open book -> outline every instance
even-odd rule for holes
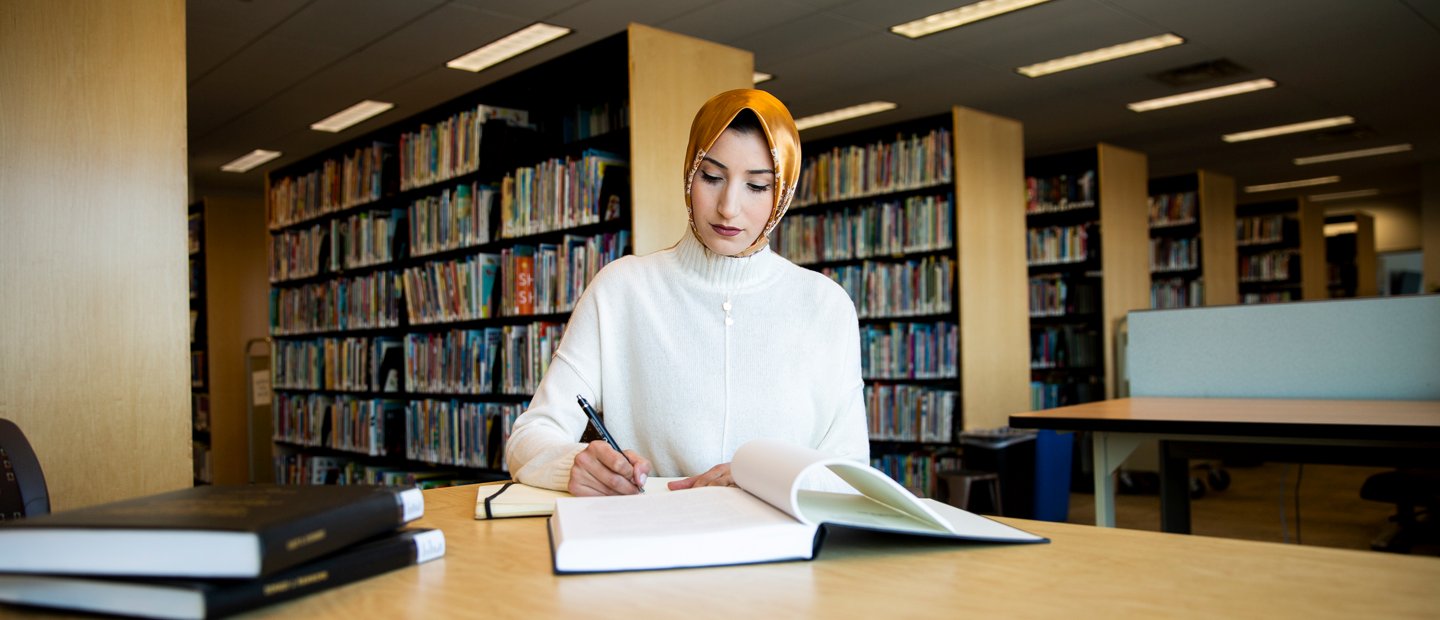
[[[574,497],[568,492],[531,486],[516,482],[480,485],[477,492],[475,512],[475,519],[489,519],[515,517],[548,516],[554,513],[556,499]],[[685,479],[677,477],[649,477],[644,486],[646,494],[669,493],[668,482]]]
[[[736,450],[730,469],[737,487],[712,487],[646,495],[557,499],[550,525],[554,569],[557,573],[660,569],[814,559],[822,526],[835,526],[990,543],[1041,543],[1049,540],[930,499],[920,499],[878,470],[859,463],[776,441],[752,440]],[[826,468],[854,488],[858,493],[825,492],[800,488],[807,475]]]

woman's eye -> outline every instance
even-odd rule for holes
[[[747,187],[752,191],[758,193],[762,193],[768,191],[770,188],[770,186],[766,184],[761,184],[747,183]]]
[[[718,183],[723,180],[721,177],[714,175],[701,171],[700,174],[702,181],[707,183],[714,184]]]

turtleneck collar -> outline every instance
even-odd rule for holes
[[[740,258],[716,254],[698,240],[687,230],[679,242],[671,250],[681,272],[703,285],[722,291],[738,291],[762,285],[772,279],[780,276],[786,261],[778,256],[767,246],[746,257]]]

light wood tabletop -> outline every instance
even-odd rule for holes
[[[1275,398],[1205,398],[1134,397],[1086,403],[1039,411],[1011,414],[1010,425],[1022,428],[1194,434],[1237,434],[1260,436],[1431,441],[1440,439],[1440,401],[1279,399]]]
[[[374,618],[709,618],[786,617],[869,618],[954,616],[1021,618],[1090,617],[1137,618],[1435,618],[1440,610],[1440,559],[1010,519],[1001,520],[1053,540],[1041,545],[977,545],[899,536],[831,535],[815,561],[664,571],[559,576],[552,573],[544,518],[473,520],[477,485],[425,491],[426,516],[416,525],[443,529],[448,543],[445,558],[253,612],[243,617],[338,619]],[[0,617],[63,617],[2,606]]]

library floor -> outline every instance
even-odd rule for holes
[[[1225,467],[1232,477],[1230,487],[1223,491],[1209,490],[1204,497],[1192,501],[1192,532],[1197,535],[1275,542],[1299,542],[1306,545],[1369,550],[1371,541],[1386,528],[1388,519],[1395,511],[1394,505],[1362,500],[1358,492],[1367,477],[1387,469],[1377,468],[1310,464],[1300,467],[1292,464],[1266,463],[1257,466]],[[1119,528],[1160,531],[1159,495],[1122,495],[1116,497],[1116,523]],[[1087,493],[1071,493],[1069,523],[1094,524],[1094,497]],[[1415,554],[1440,555],[1440,547],[1415,548]],[[1299,479],[1299,527],[1295,526],[1297,474]]]

